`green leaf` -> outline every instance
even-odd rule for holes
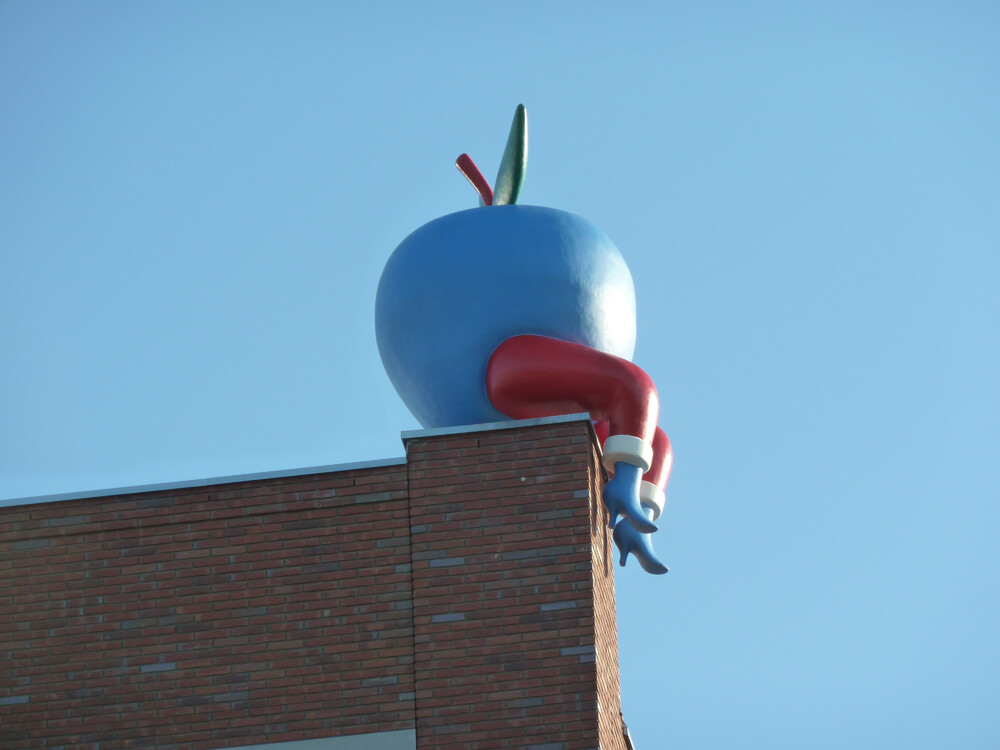
[[[524,104],[519,104],[515,112],[507,142],[494,187],[493,205],[516,204],[525,176],[528,152],[527,116]]]

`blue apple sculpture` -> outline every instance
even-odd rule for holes
[[[424,427],[432,428],[509,420],[491,404],[486,391],[486,367],[491,354],[504,340],[518,334],[537,334],[579,343],[629,360],[635,345],[635,301],[632,277],[618,249],[598,228],[581,217],[559,210],[534,206],[504,205],[468,209],[433,220],[410,234],[392,254],[381,276],[376,299],[376,337],[383,364],[401,399]]]
[[[523,105],[518,107],[493,192],[467,154],[459,157],[457,164],[479,193],[481,206],[435,219],[415,230],[398,245],[384,268],[377,290],[375,316],[377,344],[384,367],[404,403],[424,427],[434,428],[502,421],[512,418],[496,408],[487,390],[487,372],[493,353],[507,340],[528,335],[557,339],[630,361],[637,331],[633,280],[622,254],[602,231],[582,217],[557,209],[517,204],[527,160],[527,121]],[[619,483],[632,498],[629,511],[612,508],[612,525],[619,511],[629,516],[616,526],[615,539],[624,558],[631,550],[648,571],[666,572],[649,545],[649,507],[640,509],[637,468],[621,465]],[[635,488],[624,488],[626,474]],[[616,493],[610,482],[604,496]]]

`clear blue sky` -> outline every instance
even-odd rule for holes
[[[0,496],[6,498],[399,456],[399,431],[417,427],[382,371],[372,330],[375,289],[383,263],[406,234],[434,217],[475,205],[474,193],[452,164],[462,150],[495,175],[515,104],[528,106],[532,145],[522,202],[568,209],[597,223],[622,249],[636,280],[639,362],[657,381],[677,458],[657,544],[672,572],[653,579],[632,563],[617,580],[623,705],[637,748],[995,748],[1000,746],[1000,488],[996,436],[1000,415],[1000,6],[994,3],[651,4],[613,11],[607,3],[400,4],[294,3],[64,3],[0,1]]]

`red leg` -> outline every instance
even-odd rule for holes
[[[669,439],[662,429],[657,427],[653,442],[653,458],[651,467],[643,477],[640,492],[640,500],[643,505],[653,510],[652,520],[656,520],[662,513],[665,503],[665,488],[668,482],[672,464],[672,447]]]
[[[536,335],[520,335],[506,340],[492,353],[487,370],[487,391],[491,401],[498,410],[513,418],[531,418],[587,411],[596,419],[609,422],[610,436],[629,435],[651,445],[655,432],[659,406],[655,386],[643,370],[627,360],[578,344]]]

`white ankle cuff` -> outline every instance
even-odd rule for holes
[[[640,487],[640,493],[639,498],[642,505],[647,507],[651,510],[653,514],[650,520],[655,521],[661,514],[665,506],[665,493],[654,484],[646,481],[642,481]]]
[[[646,473],[650,467],[653,456],[652,445],[637,437],[629,435],[612,435],[606,439],[603,448],[603,464],[608,471],[613,473],[615,463],[622,461],[641,468],[642,473]]]

